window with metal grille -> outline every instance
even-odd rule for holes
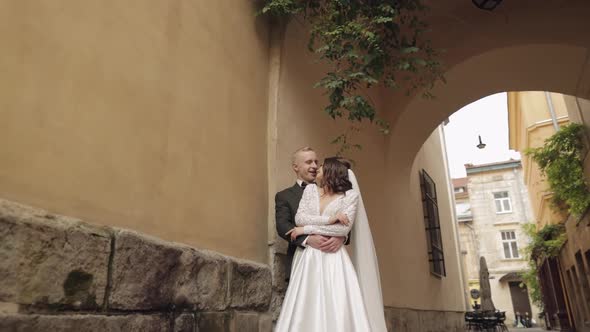
[[[436,186],[431,177],[427,174],[425,170],[421,170],[420,175],[420,181],[422,196],[424,220],[427,238],[429,260],[431,273],[438,277],[446,276],[443,248],[440,225],[437,201]]]
[[[515,231],[511,230],[509,231],[501,231],[502,245],[503,243],[504,258],[509,259],[519,258],[518,247]]]

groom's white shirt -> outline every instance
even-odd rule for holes
[[[308,238],[310,238],[308,237],[310,236],[306,237],[304,241],[303,241],[301,245],[304,247],[306,247],[306,243]],[[303,182],[303,180],[299,179],[296,180],[296,181],[299,186],[301,186]]]

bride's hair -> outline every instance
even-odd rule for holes
[[[349,179],[348,175],[348,171],[351,167],[350,162],[345,159],[338,157],[329,157],[324,160],[323,167],[323,178],[322,183],[326,186],[328,190],[334,193],[343,193],[351,189],[352,189],[352,184]]]

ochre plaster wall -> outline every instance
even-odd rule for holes
[[[254,17],[254,2],[248,0],[198,1],[113,1],[13,1],[0,1],[0,74],[0,197],[44,208],[56,213],[79,217],[91,222],[130,228],[163,238],[262,262],[267,262],[266,116],[268,71],[268,31],[263,21]]]

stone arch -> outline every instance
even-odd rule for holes
[[[412,234],[408,220],[416,220],[415,211],[406,207],[418,204],[413,194],[417,176],[415,166],[415,159],[423,144],[437,126],[461,107],[481,98],[498,92],[532,90],[552,91],[582,97],[587,97],[582,84],[588,80],[588,75],[584,69],[588,61],[587,49],[576,45],[546,43],[548,44],[534,44],[497,48],[482,52],[452,66],[446,74],[447,84],[437,85],[434,91],[437,99],[427,100],[420,97],[415,97],[397,109],[390,136],[385,148],[387,177],[386,196],[392,198],[385,214],[390,216],[388,222],[379,224],[379,233],[376,241],[380,242],[382,252],[393,253],[403,251],[404,244],[383,244],[388,242],[383,234],[407,233]],[[405,294],[404,287],[392,286],[398,283],[404,284],[404,278],[397,275],[396,269],[386,267],[382,273],[384,279],[389,280],[388,284],[384,289],[384,297],[387,304],[393,306],[404,306],[395,299],[400,296],[407,299],[409,295]],[[392,265],[404,266],[413,260],[406,258],[398,258],[394,255]]]
[[[579,46],[556,44],[534,44],[495,49],[472,57],[448,70],[446,74],[447,83],[439,85],[434,89],[435,99],[430,101],[416,96],[399,112],[391,131],[389,153],[395,152],[397,159],[410,161],[428,136],[440,123],[462,107],[472,102],[492,94],[505,91],[552,91],[586,98],[590,93],[582,91],[581,82],[590,79],[590,72],[584,72],[588,59],[587,49]]]
[[[385,305],[390,307],[429,310],[449,310],[450,306],[441,299],[459,286],[457,282],[434,283],[423,266],[409,268],[405,272],[399,268],[425,264],[422,257],[425,251],[419,236],[424,236],[423,228],[418,224],[422,218],[414,166],[417,152],[438,124],[461,107],[480,98],[500,91],[519,90],[546,90],[587,97],[590,85],[590,78],[586,73],[590,38],[583,34],[589,27],[586,13],[590,12],[590,3],[583,1],[548,0],[543,2],[528,0],[505,2],[493,12],[479,11],[470,1],[460,0],[444,1],[429,1],[430,11],[431,38],[436,48],[445,49],[443,62],[447,65],[446,84],[436,86],[433,92],[438,97],[434,100],[425,100],[418,97],[410,98],[384,90],[375,89],[371,91],[379,109],[384,110],[392,126],[390,135],[385,137],[366,129],[357,139],[364,149],[353,153],[352,158],[359,161],[358,175],[362,182],[367,208],[371,213],[373,234],[380,261]],[[320,90],[312,88],[326,68],[305,50],[307,35],[306,28],[297,22],[290,22],[276,50],[276,108],[270,112],[271,144],[270,184],[271,192],[292,184],[292,176],[287,167],[290,152],[300,146],[302,142],[328,154],[335,149],[328,142],[346,126],[340,122],[332,121],[319,112],[325,105],[325,97]],[[275,234],[271,219],[269,226],[271,240]]]

